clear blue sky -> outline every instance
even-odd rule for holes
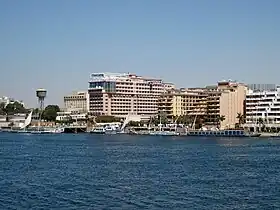
[[[173,82],[179,87],[203,86],[210,84],[215,84],[218,80],[230,78],[249,83],[280,83],[280,0],[274,0],[110,0],[47,0],[43,1],[33,0],[0,0],[0,95],[5,95],[24,100],[30,106],[36,106],[35,89],[42,87],[48,89],[48,96],[47,103],[62,104],[62,96],[74,90],[87,90],[90,72],[133,72],[138,74],[162,78],[169,82]]]

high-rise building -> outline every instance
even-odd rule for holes
[[[79,92],[73,92],[72,94],[65,96],[64,97],[64,104],[66,111],[75,112],[80,112],[84,113],[89,111],[88,107],[89,102],[88,97],[88,93],[85,91],[81,91]]]
[[[158,112],[158,99],[160,95],[169,89],[174,88],[174,85],[170,83],[165,83],[160,79],[156,79],[139,76],[134,74],[126,73],[93,73],[89,82],[89,87],[88,91],[89,95],[89,111],[94,115],[110,115],[123,118],[129,114],[138,115],[142,116],[143,119],[147,119],[152,116],[156,115]]]

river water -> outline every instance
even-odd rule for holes
[[[114,135],[110,136],[79,134],[49,135],[0,134],[0,209],[121,209],[259,209],[280,209],[280,139],[262,139],[244,138],[226,139],[183,137],[121,136]]]

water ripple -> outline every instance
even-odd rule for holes
[[[280,192],[279,188],[280,176],[280,141],[268,139],[222,139],[192,138],[185,139],[181,137],[170,138],[127,136],[68,135],[56,136],[43,136],[8,134],[1,133],[0,138],[0,168],[0,209],[131,209],[280,209]]]

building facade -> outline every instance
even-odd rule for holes
[[[205,124],[220,125],[221,128],[234,128],[236,123],[238,123],[237,115],[239,113],[243,115],[244,113],[244,103],[246,98],[246,94],[248,89],[245,84],[229,81],[218,82],[218,85],[214,86],[208,86],[204,88],[191,88],[178,90],[163,94],[160,98],[159,103],[159,110],[166,113],[169,119],[171,119],[177,116],[187,115],[191,117],[195,116],[199,118],[203,118]],[[220,121],[222,115],[225,120]]]
[[[88,112],[89,108],[89,100],[88,93],[85,91],[82,91],[78,92],[74,92],[70,95],[64,96],[64,105],[66,110],[65,111],[71,112],[75,111],[78,113],[83,113]]]
[[[88,91],[89,95],[89,110],[91,114],[96,115],[110,115],[123,118],[129,114],[136,115],[140,115],[144,118],[148,118],[157,114],[158,112],[158,100],[161,94],[162,94],[169,89],[171,89],[175,86],[169,83],[165,83],[159,79],[148,78],[128,73],[93,73],[89,82],[89,87]]]
[[[159,99],[159,112],[163,112],[168,116],[166,117],[170,120],[176,121],[176,117],[185,115],[192,116],[204,116],[206,113],[207,94],[205,93],[203,89],[181,89],[179,90],[173,90],[168,92],[161,95]]]
[[[237,116],[239,112],[242,116],[244,113],[244,108],[246,97],[247,91],[248,93],[248,88],[246,84],[230,81],[223,81],[218,83],[217,89],[215,97],[220,99],[219,100],[219,106],[214,106],[219,111],[214,114],[214,117],[223,116],[224,116],[224,120],[220,122],[221,129],[222,128],[235,128],[235,125],[239,123],[239,118],[238,120]],[[210,102],[209,106],[212,103]],[[216,104],[216,102],[213,103]]]
[[[280,126],[280,87],[279,87],[275,89],[277,90],[267,91],[256,91],[250,90],[247,95],[246,98],[246,124],[257,125],[260,123],[269,124],[279,124]]]

